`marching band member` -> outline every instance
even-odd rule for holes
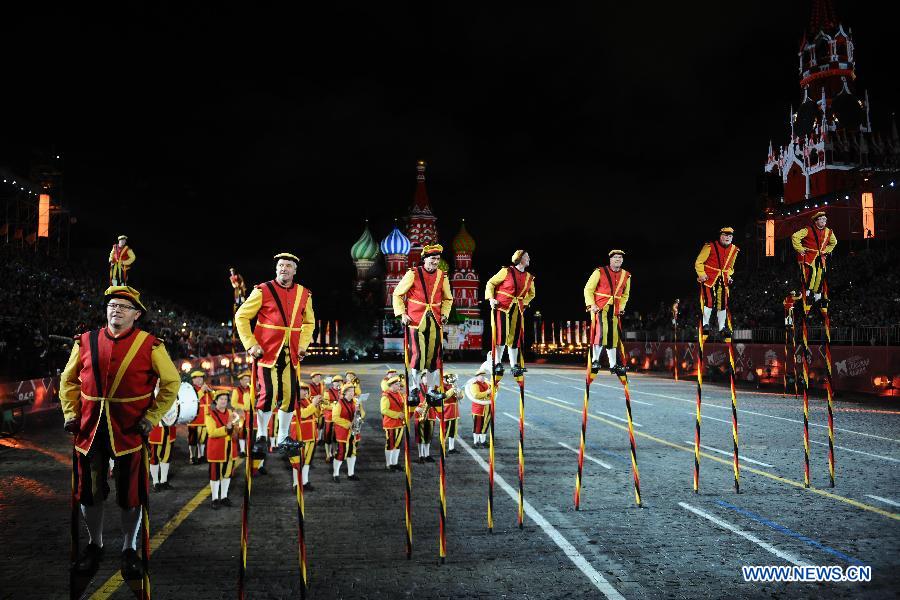
[[[321,406],[324,394],[324,389],[322,381],[322,376],[320,372],[314,371],[310,374],[310,380],[308,384],[309,392],[309,398],[314,399],[318,397],[320,406],[319,415],[317,421],[317,444],[323,444],[324,427],[324,416],[322,415]]]
[[[418,463],[435,462],[430,455],[430,449],[434,428],[435,409],[427,403],[425,399],[428,391],[426,380],[421,383],[422,394],[420,403],[415,408],[414,412],[416,429],[415,437],[419,454],[418,459]]]
[[[239,456],[243,458],[246,454],[246,427],[251,426],[246,422],[250,409],[251,395],[250,391],[251,375],[249,371],[245,370],[238,374],[239,385],[233,389],[230,403],[235,412],[240,416],[240,420],[236,428],[236,432],[239,442]]]
[[[585,285],[583,295],[586,307],[596,322],[592,339],[593,355],[591,370],[595,373],[600,369],[601,346],[605,347],[610,367],[610,372],[619,376],[625,376],[625,365],[617,365],[617,351],[619,339],[619,319],[623,315],[630,295],[631,281],[631,274],[622,267],[625,253],[621,250],[615,249],[609,252],[609,265],[596,268]]]
[[[300,456],[291,456],[289,460],[292,466],[293,485],[296,489],[298,482],[297,472],[299,466],[301,471],[303,488],[310,491],[314,489],[309,482],[309,467],[315,453],[317,421],[320,414],[320,407],[322,399],[321,395],[310,397],[310,387],[306,382],[301,382],[299,387],[297,404],[291,424],[290,436],[293,440],[297,441],[303,445],[303,464],[300,468]]]
[[[472,400],[471,408],[473,420],[473,446],[476,448],[482,448],[486,447],[487,437],[487,433],[491,417],[490,395],[491,384],[485,380],[489,369],[480,368],[476,375],[475,380],[469,384],[469,395]]]
[[[360,382],[358,377],[355,373],[351,371],[347,371],[344,376],[345,382],[353,384],[355,388],[355,392],[357,397],[361,396],[362,392]]]
[[[162,418],[159,423],[152,429],[148,437],[149,451],[149,469],[154,491],[168,490],[173,489],[168,480],[171,454],[176,438],[176,428],[174,424],[170,426],[165,424]],[[159,383],[157,382],[155,397],[159,392]]]
[[[214,401],[205,417],[206,428],[208,433],[207,461],[209,465],[211,495],[212,499],[212,508],[217,510],[221,506],[231,506],[231,502],[228,498],[228,492],[235,461],[237,457],[237,446],[234,442],[234,430],[240,418],[238,414],[229,407],[229,402],[231,391],[227,389],[217,389],[214,394]]]
[[[365,412],[363,408],[355,397],[355,385],[346,382],[340,389],[341,398],[332,408],[332,418],[334,429],[334,437],[336,441],[337,447],[333,463],[333,482],[339,483],[339,472],[341,464],[346,460],[349,480],[358,481],[359,477],[355,473],[355,467],[359,438],[358,431],[354,431],[358,425],[359,420],[365,418]]]
[[[333,409],[341,398],[341,390],[344,383],[342,376],[336,375],[332,379],[330,384],[323,399],[322,409],[324,424],[324,444],[327,463],[331,463],[336,452],[333,420]]]
[[[448,373],[444,375],[443,394],[444,392],[443,406],[435,408],[439,413],[443,411],[443,419],[445,426],[445,438],[447,446],[447,453],[459,453],[455,449],[455,440],[457,436],[457,428],[459,416],[458,392],[454,385],[457,380],[457,375]]]
[[[387,370],[381,382],[381,391],[385,393],[388,389],[388,385],[387,381],[394,376],[398,374],[398,370],[392,368]]]
[[[205,418],[212,400],[212,389],[205,383],[206,371],[196,370],[190,373],[191,381],[199,399],[197,415],[188,425],[188,444],[190,460],[190,464],[195,465],[205,459],[205,451],[207,439],[207,431],[205,425]]]
[[[386,470],[400,470],[398,462],[403,433],[404,421],[404,411],[407,404],[403,394],[403,380],[394,370],[394,374],[387,377],[381,382],[383,390],[380,403],[380,411],[382,415],[382,425],[385,432],[385,450]]]

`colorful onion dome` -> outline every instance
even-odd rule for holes
[[[409,240],[399,229],[395,224],[395,227],[381,243],[380,248],[383,255],[397,254],[408,255],[411,248],[411,244]]]
[[[366,220],[366,225],[364,231],[360,237],[353,245],[351,249],[351,257],[354,261],[359,260],[374,260],[377,256],[379,251],[378,246],[374,240],[369,229]]]
[[[455,253],[464,253],[473,254],[476,246],[474,240],[467,230],[463,219],[460,230],[454,238],[451,245]]]

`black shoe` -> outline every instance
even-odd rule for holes
[[[143,566],[141,560],[138,556],[136,550],[132,549],[128,549],[122,552],[121,561],[121,575],[125,581],[142,579],[144,575]]]
[[[591,362],[591,373],[593,374],[597,374],[601,369],[601,363],[599,358],[596,359]]]
[[[246,457],[246,453],[243,451],[239,452],[239,458],[244,458]]]
[[[385,467],[385,471],[390,472],[394,470],[392,465],[386,465]]]
[[[232,503],[228,497],[219,500],[219,502],[220,506],[224,506],[228,507],[232,506]]]
[[[519,366],[516,366],[512,367],[512,375],[515,377],[520,377],[524,375],[524,374],[527,370],[527,368]]]
[[[729,340],[733,337],[733,332],[730,328],[726,327],[722,328],[719,333],[722,339]]]
[[[444,394],[439,392],[429,392],[426,396],[426,401],[429,407],[438,407],[443,406]]]
[[[610,368],[610,372],[615,375],[621,377],[626,376],[626,368],[622,365],[617,365],[613,366],[615,367]]]
[[[448,454],[457,454],[458,452],[455,448],[447,451]]]
[[[502,365],[503,364],[496,364],[494,367],[494,376],[502,378],[504,375],[504,369]]]
[[[158,492],[162,490],[161,484],[157,483],[154,483],[152,487],[154,492]]]
[[[436,462],[435,461],[431,456],[427,456],[424,458],[425,462],[432,463]]]
[[[355,475],[350,475],[348,478],[348,480],[353,481],[359,481],[360,479],[357,475],[353,474]]]
[[[260,475],[267,475],[267,471],[265,467],[266,466],[260,466],[257,471],[257,474]]]
[[[296,440],[289,438],[287,438],[279,444],[278,449],[284,458],[299,456],[302,446],[302,444]]]
[[[408,406],[417,406],[420,404],[421,398],[420,394],[418,390],[410,390],[409,395],[407,401]]]
[[[163,482],[159,484],[161,489],[164,490],[173,490],[174,488],[167,482]]]
[[[220,501],[218,500],[212,500],[211,507],[214,510],[218,510],[220,507]]]
[[[420,456],[419,458],[418,456],[417,463],[420,464],[424,464],[425,462],[425,458]]]
[[[79,573],[95,573],[104,555],[104,548],[90,542],[80,554],[77,560],[73,566],[75,571]]]
[[[199,463],[195,457],[191,457],[189,462],[191,465],[195,465]]]
[[[398,464],[395,465],[391,465],[391,470],[398,471],[404,471],[406,467],[402,467]]]
[[[702,334],[704,337],[708,337],[710,333],[710,329],[708,325],[703,325],[702,328]]]
[[[830,302],[831,301],[827,298],[822,297],[817,303],[820,310],[824,310],[828,308]]]
[[[312,484],[308,482],[307,484],[303,485],[303,488],[304,492],[313,491],[316,489]]]
[[[333,483],[340,483],[340,481],[339,476],[333,476],[332,479]]]
[[[268,451],[268,440],[263,437],[261,438],[257,438],[253,445],[252,450],[252,456],[255,458],[263,458],[267,455]]]

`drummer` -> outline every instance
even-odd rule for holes
[[[237,446],[234,442],[234,429],[239,419],[239,415],[229,407],[231,389],[217,389],[214,393],[214,401],[205,417],[205,422],[208,435],[207,461],[209,464],[210,482],[213,509],[218,509],[222,506],[231,506],[231,502],[228,498],[228,492],[235,461],[237,457]]]

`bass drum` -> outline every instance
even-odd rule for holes
[[[166,426],[181,425],[185,425],[193,421],[197,415],[199,406],[199,399],[195,390],[191,383],[186,382],[182,382],[179,389],[177,399],[167,413],[163,416],[162,421]]]

